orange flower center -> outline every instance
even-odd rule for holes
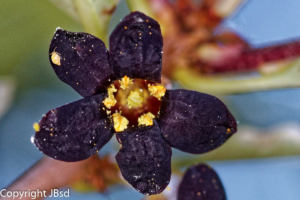
[[[115,131],[120,132],[124,130],[130,126],[149,126],[153,125],[153,119],[158,117],[161,104],[161,99],[164,95],[166,91],[164,87],[153,82],[145,80],[139,79],[131,79],[125,76],[120,80],[115,81],[108,89],[108,96],[103,102],[107,109],[107,113],[111,115],[113,119]]]

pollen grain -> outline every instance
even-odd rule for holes
[[[41,131],[40,130],[40,125],[38,123],[34,123],[33,126],[34,130],[37,132]]]
[[[55,51],[56,47],[53,52],[49,55],[51,55],[51,61],[56,65],[60,66],[61,64],[60,59],[61,61],[61,57],[59,53]]]

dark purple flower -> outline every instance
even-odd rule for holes
[[[179,186],[178,191],[178,195],[177,200],[226,200],[226,194],[221,181],[218,176],[216,172],[209,166],[205,164],[199,164],[188,168]]]
[[[177,148],[183,151],[197,154],[211,151],[225,142],[237,129],[236,122],[224,104],[215,97],[206,94],[185,90],[166,90],[163,86],[159,85],[161,77],[161,65],[163,42],[159,24],[154,20],[139,12],[133,12],[124,18],[110,36],[110,52],[101,40],[87,33],[75,33],[57,29],[50,45],[49,56],[51,64],[59,79],[68,84],[85,98],[49,111],[34,127],[36,131],[34,142],[43,153],[54,159],[71,162],[83,160],[88,158],[99,151],[115,134],[122,147],[116,157],[117,162],[124,178],[136,189],[143,194],[156,194],[162,192],[169,183],[171,172],[171,147]]]

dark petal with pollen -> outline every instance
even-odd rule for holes
[[[215,171],[211,167],[204,164],[198,164],[200,165],[190,167],[185,174],[179,187],[178,192],[178,200],[226,200],[226,195],[221,181]]]
[[[167,91],[165,96],[162,100],[160,115],[158,122],[165,140],[169,142],[171,146],[186,152],[198,154],[210,151],[222,145],[237,129],[236,121],[226,107],[220,100],[213,96],[193,91],[183,90],[170,90],[172,91]]]
[[[97,152],[110,140],[113,135],[113,128],[105,112],[102,108],[104,107],[102,103],[105,97],[102,93],[94,96],[85,98],[58,108],[51,110],[42,118],[39,124],[40,126],[40,131],[36,132],[34,142],[41,151],[48,156],[59,160],[71,162],[74,161],[80,161],[88,158]]]
[[[148,194],[149,195],[161,193],[169,183],[171,174],[171,156],[172,154],[170,145],[165,142],[162,136],[156,121],[155,120],[153,126],[140,127],[127,129],[123,132],[116,134],[118,141],[122,142],[122,147],[116,156],[116,159],[123,176],[135,189],[144,194]]]
[[[59,79],[68,84],[84,97],[93,95],[106,90],[107,86],[111,84],[114,81],[113,74],[108,61],[108,53],[104,43],[99,39],[87,33],[80,33],[65,31],[61,29],[57,29],[51,42],[50,46],[49,53],[56,52],[60,54],[61,58],[61,65],[57,65],[52,62],[50,55],[49,55],[51,64],[55,72]]]
[[[126,75],[131,78],[145,79],[157,82],[160,82],[161,76],[161,70],[162,68],[161,63],[162,55],[163,41],[159,24],[151,18],[139,12],[133,12],[125,17],[114,30],[110,37],[111,65],[115,74],[119,79]]]

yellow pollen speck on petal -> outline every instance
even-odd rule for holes
[[[116,132],[120,132],[126,129],[127,129],[127,127],[129,123],[129,121],[119,113],[115,113],[112,115],[114,124],[114,128]]]
[[[149,84],[148,85],[148,89],[150,93],[150,95],[155,97],[159,100],[161,100],[161,96],[162,98],[165,94],[166,90],[163,86],[159,85],[157,86],[153,86]]]
[[[49,55],[51,55],[51,61],[56,65],[60,66],[61,64],[60,59],[61,61],[61,57],[59,53],[55,51],[56,47],[53,52]]]
[[[131,91],[127,99],[127,104],[129,108],[136,107],[140,106],[142,103],[144,99],[138,92],[135,92]]]
[[[170,191],[172,189],[169,187],[167,187],[167,191]]]
[[[127,29],[127,26],[124,26],[124,29]]]
[[[128,77],[125,75],[120,81],[119,79],[120,87],[124,90],[129,87],[130,84],[133,84],[133,80]]]
[[[150,126],[153,125],[153,120],[155,117],[151,112],[147,112],[149,113],[143,115],[138,118],[138,124],[139,126],[142,125]]]
[[[117,92],[117,90],[113,84],[108,88],[108,96],[103,102],[104,105],[109,109],[114,106],[117,102],[113,94],[115,92]]]
[[[41,131],[40,130],[40,125],[38,123],[34,123],[33,126],[34,130],[37,132]]]

